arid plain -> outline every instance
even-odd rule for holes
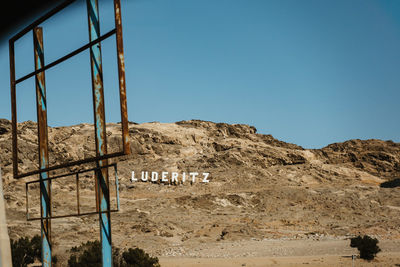
[[[161,266],[351,266],[351,255],[358,251],[350,246],[349,238],[359,234],[367,234],[379,239],[382,251],[371,263],[356,259],[356,266],[400,266],[400,187],[383,188],[379,185],[386,181],[400,178],[400,144],[391,141],[373,140],[353,140],[332,144],[320,149],[307,149],[275,139],[270,135],[257,134],[255,127],[193,120],[174,123],[129,123],[131,155],[118,159],[118,171],[120,194],[120,211],[112,213],[112,233],[114,245],[120,248],[139,247],[160,258]],[[25,182],[39,179],[35,177],[19,180],[12,179],[12,156],[11,123],[3,118],[0,122],[0,162],[3,173],[8,225],[11,238],[40,234],[40,221],[26,221]],[[89,123],[74,126],[49,128],[49,148],[51,164],[86,158],[94,155],[94,129]],[[68,258],[67,250],[83,242],[99,238],[99,220],[95,215],[52,220],[52,236],[54,251],[62,263]],[[28,171],[37,168],[37,125],[31,121],[18,124],[19,160],[20,171]],[[76,212],[76,184],[74,176],[52,181],[52,200],[53,216]],[[199,180],[177,184],[131,181],[132,170],[138,175],[143,171],[188,173],[193,172],[210,172],[209,183],[203,183]],[[91,172],[80,176],[80,208],[82,212],[95,210],[94,179]],[[108,152],[115,152],[121,148],[119,124],[107,124]],[[29,212],[31,217],[40,215],[38,183],[29,186]],[[115,208],[115,187],[112,187],[112,204]],[[110,170],[111,185],[116,178]],[[63,172],[78,170],[74,168]]]

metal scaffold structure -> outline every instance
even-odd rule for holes
[[[119,210],[119,200],[118,187],[117,164],[109,164],[109,159],[130,154],[129,141],[124,58],[120,0],[114,0],[115,28],[101,36],[100,29],[100,22],[98,0],[86,0],[88,21],[89,43],[48,64],[44,60],[45,52],[43,38],[43,29],[40,25],[54,15],[76,1],[74,0],[67,0],[22,30],[9,40],[10,71],[13,149],[13,177],[18,179],[38,174],[39,180],[26,182],[27,220],[41,220],[42,266],[52,266],[52,253],[51,220],[62,217],[80,216],[94,214],[98,214],[100,225],[100,237],[102,248],[102,260],[103,266],[112,266],[112,249],[111,220],[110,213]],[[92,85],[94,126],[96,151],[96,156],[51,166],[49,161],[46,87],[45,71],[88,49],[90,50],[91,75]],[[23,173],[19,172],[18,163],[17,101],[16,96],[17,84],[35,76],[38,135],[38,151],[39,165],[38,169]],[[122,150],[118,152],[108,153],[107,148],[107,143],[102,62],[101,42],[116,34],[120,106],[121,112]],[[77,188],[77,206],[76,213],[59,216],[52,215],[52,181],[63,178],[69,176],[75,176]],[[15,72],[15,57],[14,46],[15,42],[29,32],[33,33],[35,67],[34,71],[17,79]],[[96,212],[80,213],[79,180],[80,174],[94,171],[95,180]],[[28,207],[28,186],[33,183],[39,184],[40,190],[40,217],[33,218],[29,216]],[[111,166],[115,172],[115,178],[117,209],[110,209],[110,193],[109,170]],[[95,163],[97,167],[89,169],[81,169],[77,171],[51,177],[48,172],[72,167],[80,167],[90,163]]]

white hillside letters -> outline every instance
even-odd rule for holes
[[[155,183],[156,182],[176,184],[188,182],[193,183],[198,182],[205,183],[209,183],[209,177],[210,173],[205,172],[201,173],[197,172],[190,172],[188,173],[184,172],[180,173],[176,172],[169,172],[165,171],[159,172],[151,171],[143,171],[136,173],[132,170],[131,177],[131,182],[139,182],[137,181],[146,182],[151,182]]]

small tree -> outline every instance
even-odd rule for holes
[[[375,238],[372,238],[367,235],[363,237],[359,236],[352,238],[351,239],[350,247],[357,247],[360,253],[360,258],[367,260],[373,260],[377,253],[379,253],[381,250],[378,246],[379,241]]]

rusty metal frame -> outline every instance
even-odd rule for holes
[[[12,138],[13,150],[12,154],[13,164],[13,175],[15,179],[18,179],[42,173],[88,163],[94,163],[111,158],[117,157],[130,154],[128,123],[126,94],[125,73],[123,45],[121,15],[121,9],[120,0],[114,0],[115,24],[115,28],[103,35],[102,35],[68,54],[46,65],[44,65],[31,73],[17,79],[15,73],[15,52],[14,45],[16,41],[29,32],[34,30],[38,26],[49,18],[62,10],[77,0],[67,0],[38,19],[18,33],[9,40],[10,74],[11,105],[12,121]],[[84,159],[60,164],[23,173],[20,173],[18,169],[18,149],[17,126],[17,112],[16,89],[17,84],[27,79],[37,75],[84,51],[90,48],[113,35],[116,35],[118,70],[121,117],[122,139],[122,150],[118,152],[108,154],[98,155],[94,157]]]
[[[124,59],[122,33],[121,10],[120,0],[113,0],[114,8],[115,28],[103,35],[100,34],[100,22],[98,0],[86,0],[89,31],[89,43],[46,65],[44,59],[43,30],[40,26],[41,23],[68,6],[77,0],[67,0],[28,26],[9,40],[10,72],[10,79],[12,123],[13,169],[14,178],[17,179],[33,175],[39,174],[39,180],[26,183],[26,204],[27,220],[41,220],[42,264],[47,267],[52,267],[51,252],[51,219],[95,214],[99,216],[103,266],[112,267],[111,212],[119,211],[119,188],[116,164],[109,165],[107,159],[130,154],[127,109]],[[90,51],[92,90],[96,156],[86,159],[49,166],[47,108],[45,78],[45,71],[86,50]],[[39,169],[19,174],[18,163],[17,109],[16,92],[16,85],[21,82],[35,76],[38,138]],[[115,34],[116,39],[120,104],[122,136],[122,151],[110,154],[107,151],[107,143],[102,64],[101,42]],[[75,174],[77,190],[77,213],[57,216],[53,216],[51,204],[51,180],[67,177]],[[35,66],[35,71],[16,79],[15,74],[15,54],[14,45],[16,41],[31,30],[33,34]],[[80,213],[79,174],[90,171],[95,171],[95,182],[96,212]],[[30,183],[40,183],[40,218],[29,218],[29,204],[28,191]],[[49,178],[49,171],[85,164],[86,163],[96,163],[96,168],[83,170]],[[117,210],[111,210],[110,203],[109,176],[108,168],[114,165],[117,206]]]
[[[45,72],[38,72],[35,76],[36,97],[38,138],[39,144],[38,154],[39,156],[39,168],[42,169],[48,168],[49,161],[48,148],[47,110],[46,86],[45,79]],[[41,172],[39,176],[40,188],[40,203],[41,217],[51,217],[51,181],[45,179],[49,176],[48,172]],[[51,241],[51,220],[47,218],[45,219],[41,219],[41,234],[42,250],[41,255],[43,266],[51,266],[52,257],[51,256],[52,252]],[[35,27],[33,30],[34,63],[36,71],[44,65],[43,29],[40,27]]]
[[[106,166],[87,169],[65,174],[59,175],[41,180],[42,179],[27,182],[25,183],[26,191],[25,201],[26,203],[26,217],[28,221],[51,219],[63,218],[70,217],[78,217],[88,215],[98,215],[99,213],[98,211],[81,213],[80,210],[80,200],[79,183],[79,179],[80,181],[79,175],[85,173],[94,171],[95,172],[101,169],[107,169],[113,166],[115,174],[115,196],[117,203],[116,209],[110,209],[109,212],[117,212],[120,210],[119,193],[119,179],[117,173],[117,164],[113,163]],[[54,216],[50,214],[50,216],[30,217],[29,212],[29,192],[28,194],[30,184],[40,183],[43,181],[51,181],[69,176],[75,176],[76,183],[77,189],[76,199],[77,203],[77,213],[64,215],[60,215]],[[100,213],[105,213],[109,211],[103,211]]]

